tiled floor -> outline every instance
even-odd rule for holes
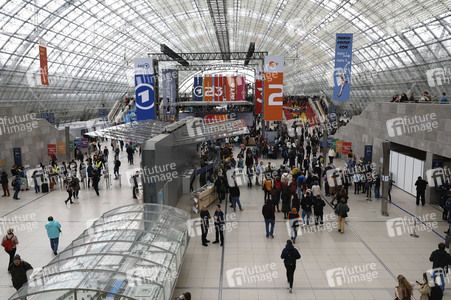
[[[282,299],[376,299],[385,300],[394,298],[394,288],[397,284],[395,277],[402,273],[409,281],[422,280],[422,273],[433,267],[428,259],[430,254],[442,239],[434,233],[422,230],[418,232],[419,238],[412,238],[406,228],[410,228],[412,220],[408,215],[393,205],[389,209],[389,217],[380,216],[381,200],[366,201],[366,197],[354,194],[354,187],[350,188],[350,211],[344,234],[338,234],[336,218],[331,207],[326,205],[324,214],[328,221],[324,229],[317,231],[312,227],[304,228],[295,245],[302,255],[296,269],[293,293],[288,293],[284,266],[280,255],[289,236],[282,213],[276,213],[275,239],[265,239],[265,227],[261,213],[263,202],[263,192],[259,186],[245,187],[241,188],[241,202],[245,211],[230,215],[232,208],[223,206],[223,210],[227,211],[231,225],[225,236],[225,244],[224,249],[217,244],[203,247],[198,236],[191,239],[178,281],[174,297],[185,291],[190,291],[194,299]],[[392,193],[393,202],[415,215],[427,217],[437,222],[431,225],[441,236],[448,226],[446,222],[441,221],[441,212],[434,206],[417,207],[413,196],[395,188]],[[404,226],[392,228],[390,219],[405,217]],[[358,270],[358,276],[351,275],[341,276],[339,272],[345,270],[352,272],[353,267]],[[249,275],[257,267],[258,276],[242,275],[244,268]],[[337,269],[334,277],[328,275],[328,270]],[[447,289],[444,299],[451,299],[451,292]],[[214,238],[214,229],[209,232],[211,242]],[[418,291],[414,291],[415,300],[420,298]],[[212,214],[215,205],[210,205],[209,209]]]
[[[351,209],[344,234],[338,233],[336,220],[331,207],[326,205],[325,212],[328,221],[322,230],[304,229],[296,244],[302,256],[297,266],[293,294],[288,293],[284,267],[280,254],[289,236],[282,213],[276,213],[275,239],[266,239],[261,209],[263,202],[263,192],[260,187],[241,187],[241,202],[245,211],[231,214],[231,208],[223,206],[228,215],[228,227],[225,237],[225,246],[213,245],[203,247],[198,236],[191,238],[173,297],[189,290],[195,300],[230,299],[288,299],[393,299],[397,274],[404,274],[409,281],[421,280],[423,272],[431,268],[431,264],[428,260],[430,254],[441,240],[434,232],[418,231],[420,238],[414,238],[400,228],[401,232],[390,231],[391,227],[387,227],[387,220],[407,215],[395,206],[389,208],[390,217],[382,217],[380,213],[380,200],[366,201],[362,195],[354,195],[351,187],[349,205]],[[108,210],[119,206],[133,203],[131,190],[126,182],[120,189],[117,181],[113,181],[113,187],[107,190],[103,184],[98,198],[92,190],[82,190],[77,204],[65,206],[66,192],[59,190],[45,195],[27,191],[20,194],[21,200],[15,201],[10,198],[0,198],[0,214],[3,219],[1,228],[2,234],[12,225],[7,223],[16,218],[28,218],[23,222],[15,223],[17,236],[20,242],[17,253],[35,267],[44,266],[54,257],[44,227],[47,217],[51,215],[62,224],[63,235],[60,241],[60,250],[64,248],[88,226],[87,221],[98,217]],[[413,197],[395,188],[392,193],[394,202],[410,212],[420,216],[434,216],[437,223],[433,224],[437,232],[441,234],[447,229],[447,224],[441,220],[441,212],[434,206],[417,207]],[[4,267],[4,272],[0,272],[0,299],[6,299],[14,293],[6,267],[8,257],[4,252],[0,262]],[[326,276],[336,268],[360,269],[359,276],[342,276],[338,273],[344,269],[335,270],[335,276]],[[123,156],[122,161],[123,171],[129,168]],[[211,228],[209,240],[214,241],[214,229]],[[179,207],[189,207],[188,202],[181,201]],[[451,299],[451,292],[447,290],[444,299]],[[257,274],[250,276],[240,275],[243,270],[249,274]],[[419,294],[416,290],[414,299],[419,299]],[[208,208],[213,214],[213,205]],[[351,284],[345,280],[354,280]],[[183,200],[189,199],[184,195]],[[405,220],[409,225],[410,219]]]

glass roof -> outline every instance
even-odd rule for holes
[[[351,102],[387,100],[395,92],[413,91],[419,93],[427,89],[433,94],[441,92],[444,87],[428,85],[426,71],[436,68],[448,68],[451,55],[451,3],[444,0],[378,0],[307,0],[295,1],[283,0],[227,1],[225,6],[226,18],[209,9],[214,0],[151,0],[0,0],[0,102],[23,105],[28,111],[51,111],[56,113],[58,123],[95,117],[98,108],[110,107],[125,94],[134,91],[129,82],[133,58],[159,52],[162,42],[177,52],[221,52],[219,41],[227,35],[230,51],[246,52],[251,42],[255,42],[255,51],[268,51],[270,55],[282,55],[286,57],[285,82],[287,94],[316,93],[332,94],[330,82],[332,77],[335,36],[337,32],[354,33],[353,76]],[[39,44],[47,46],[50,86],[41,86],[39,78],[39,61],[38,48]],[[182,71],[180,83],[192,73]]]
[[[189,240],[187,222],[190,216],[187,212],[173,207],[155,204],[135,204],[114,209],[104,214],[100,219],[96,220],[76,239],[46,266],[39,270],[35,270],[27,285],[9,299],[20,299],[26,295],[30,299],[56,299],[63,296],[68,297],[76,294],[75,299],[89,299],[95,295],[111,295],[116,299],[161,299],[169,299],[172,294]]]

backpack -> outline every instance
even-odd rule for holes
[[[10,239],[9,240],[7,236],[5,236],[4,247],[5,251],[11,251],[13,250],[13,246],[12,239],[14,236],[13,234],[13,237]]]
[[[430,300],[439,300],[443,299],[443,290],[442,292],[441,287],[436,284],[433,286],[431,286],[431,293],[429,297]]]
[[[295,266],[296,262],[296,258],[294,249],[291,249],[286,251],[285,260],[285,264],[289,266]]]

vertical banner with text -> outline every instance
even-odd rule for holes
[[[266,56],[264,60],[264,77],[265,75],[264,88],[265,92],[264,99],[264,121],[283,121],[283,75],[284,57],[280,56]]]
[[[350,100],[351,71],[352,53],[353,34],[343,34],[337,33],[336,37],[335,60],[334,77],[333,100],[343,101]]]
[[[154,86],[153,63],[152,58],[134,58],[135,80],[135,89],[136,109],[137,121],[142,120],[155,119]]]
[[[163,81],[162,79],[163,89],[163,115],[175,115],[175,106],[169,106],[170,103],[175,103],[177,96],[177,83],[178,75],[177,70],[171,69],[162,70]]]
[[[262,70],[258,69],[257,68],[255,79],[256,77],[255,84],[255,113],[258,114],[262,114],[262,110],[263,106],[262,107],[263,101],[263,74]]]
[[[40,46],[39,47],[40,67],[41,79],[41,83],[44,85],[49,85],[48,76],[48,69],[47,54],[46,47]]]

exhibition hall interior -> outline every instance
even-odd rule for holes
[[[451,52],[451,2],[440,0],[253,0],[0,0],[0,239],[0,299],[17,300],[127,300],[267,300],[316,299],[371,300],[425,300],[451,299],[450,249],[451,233]]]

